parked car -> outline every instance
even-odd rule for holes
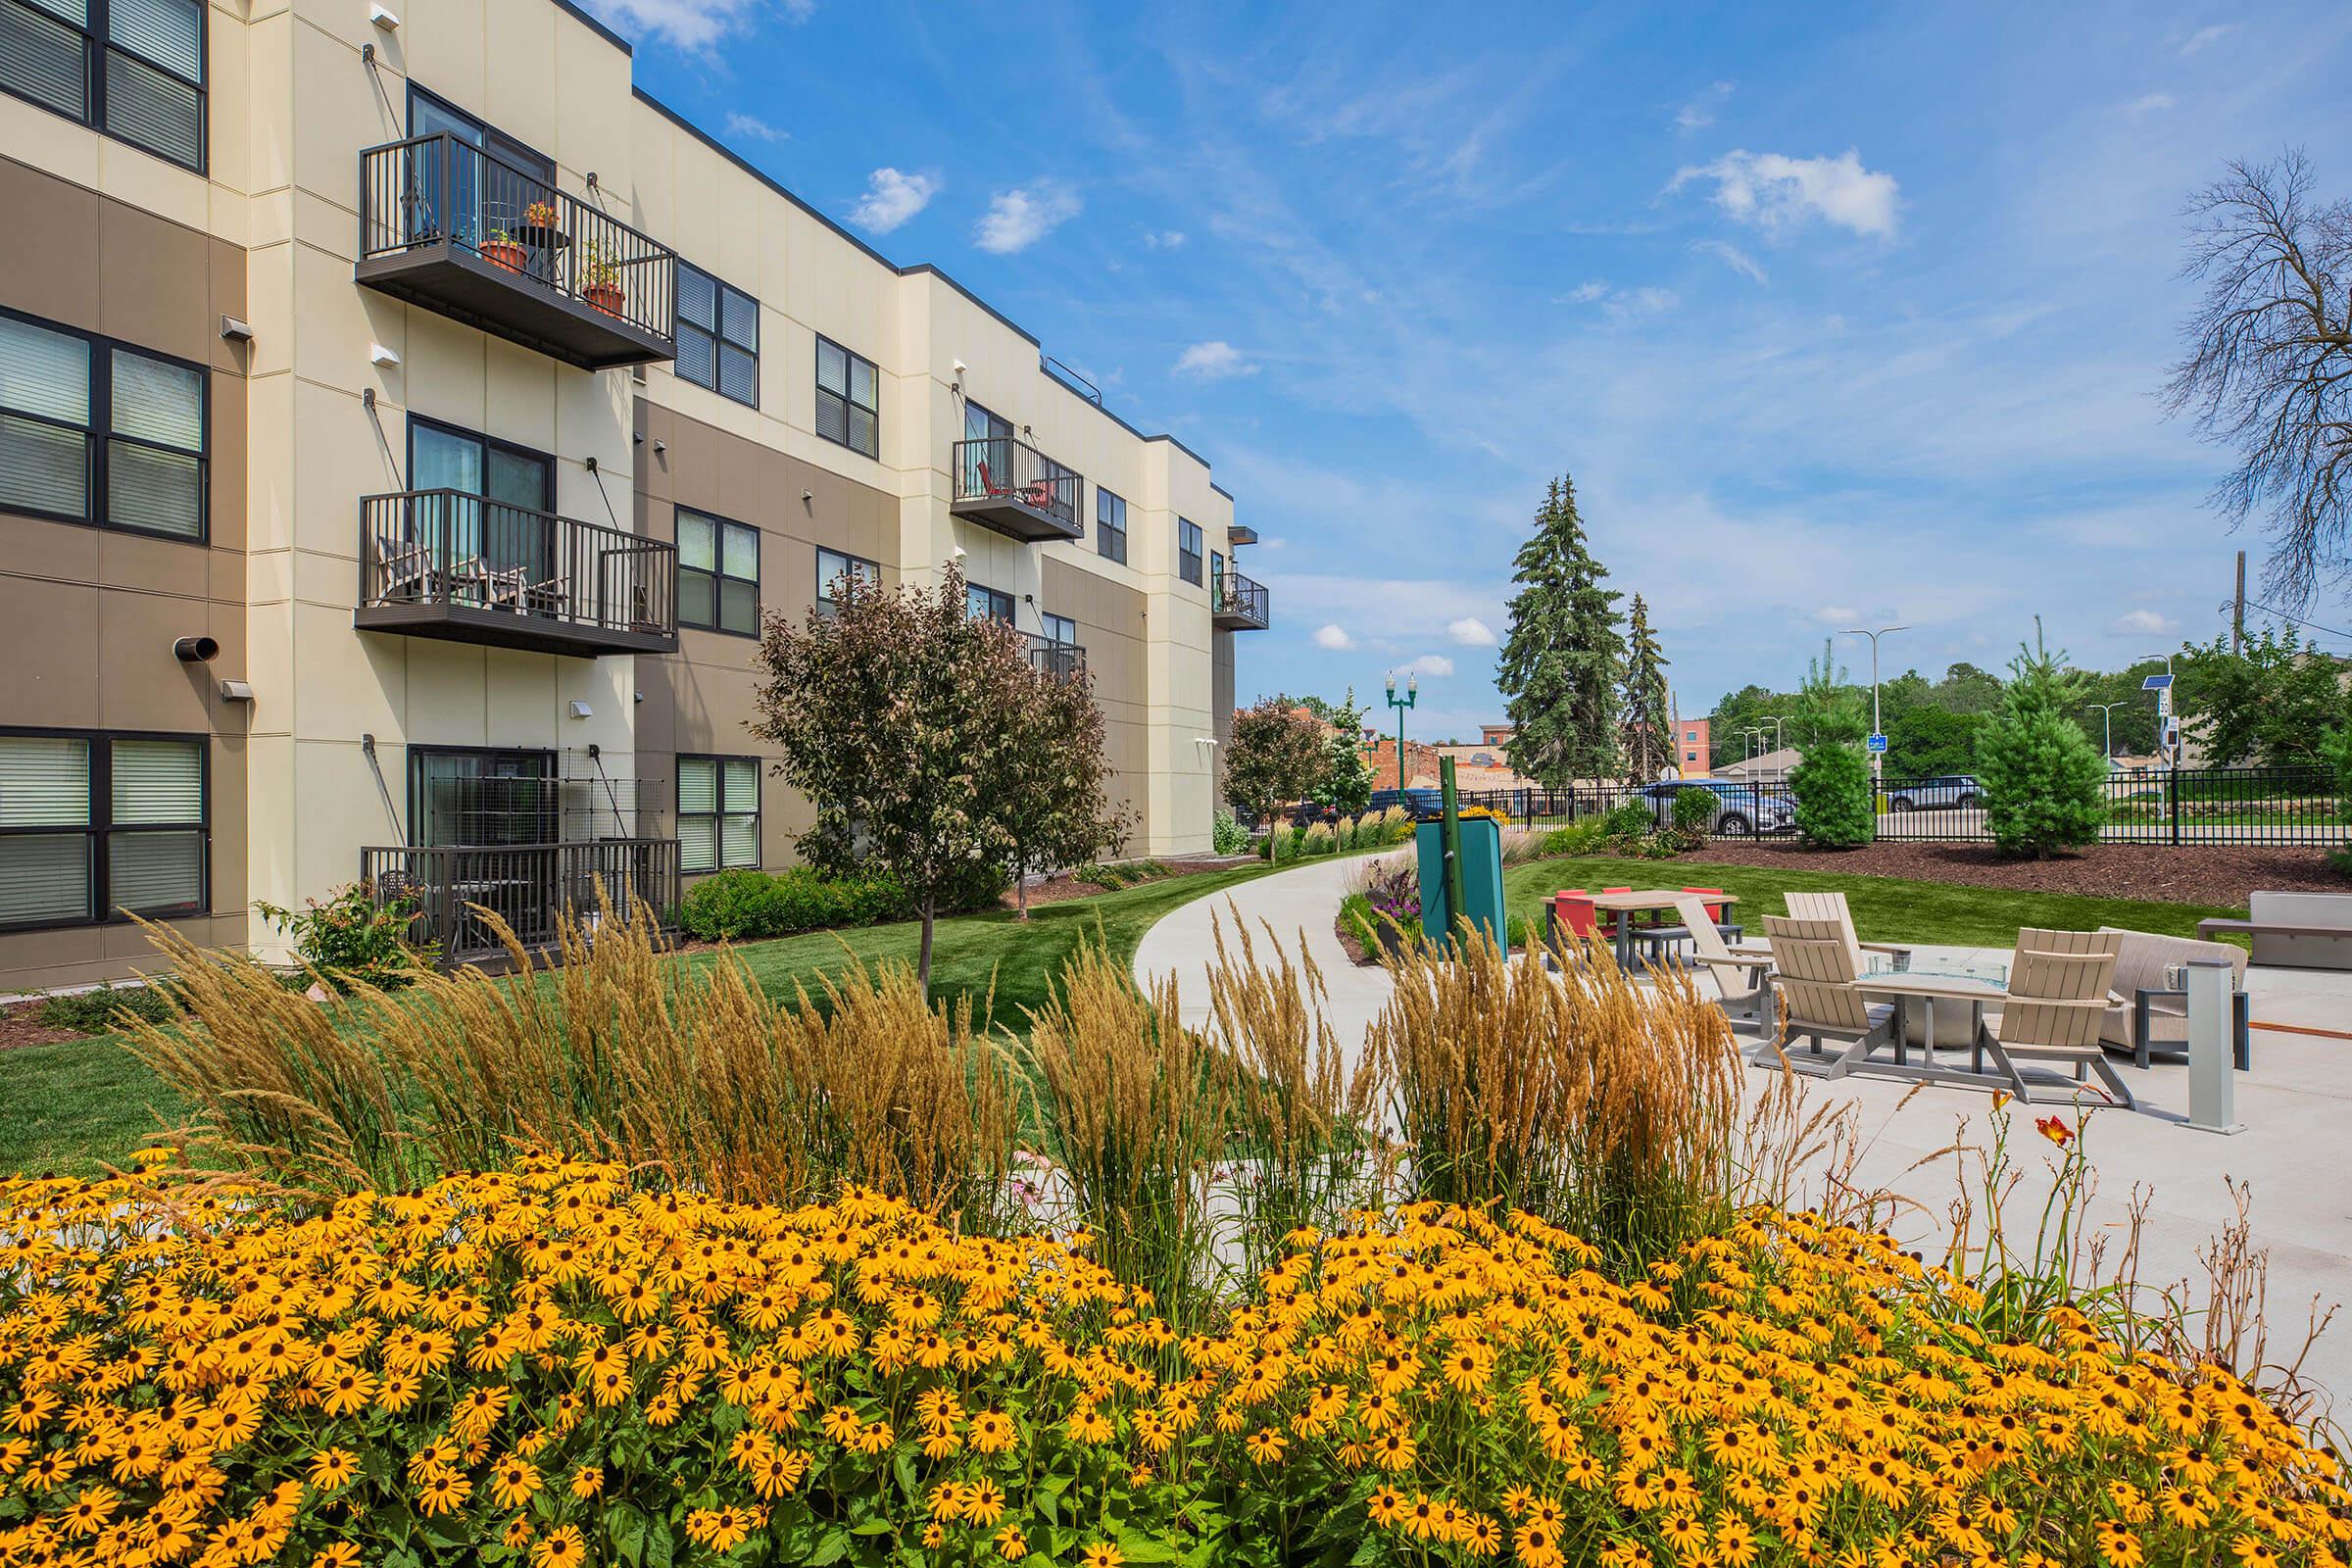
[[[1685,791],[1704,791],[1715,798],[1715,811],[1705,830],[1710,834],[1733,835],[1776,834],[1795,830],[1793,803],[1786,797],[1765,792],[1756,786],[1720,780],[1678,780],[1650,785],[1642,792],[1642,798],[1658,805],[1662,818],[1671,818],[1671,804],[1676,795]]]
[[[1409,788],[1374,791],[1370,798],[1368,810],[1379,812],[1397,806],[1403,806],[1417,821],[1435,819],[1443,813],[1443,790],[1435,788]]]
[[[1938,808],[1970,808],[1977,806],[1980,794],[1979,782],[1970,775],[1943,775],[1887,787],[1887,807],[1892,811]]]

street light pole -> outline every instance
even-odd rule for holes
[[[1782,729],[1783,724],[1788,715],[1758,715],[1773,726],[1773,753],[1778,754],[1785,750]],[[1776,765],[1776,783],[1785,782],[1787,769],[1785,761]]]
[[[2087,705],[2100,709],[2103,715],[2103,755],[2107,760],[2112,760],[2112,710],[2117,707],[2130,706],[2130,701],[2126,700],[2113,703]]]
[[[1880,703],[1880,640],[1882,636],[1910,628],[1906,625],[1893,625],[1875,629],[1848,629],[1841,634],[1868,636],[1872,649],[1872,734],[1883,735]],[[1871,755],[1874,803],[1882,784],[1884,753],[1874,751]]]
[[[2163,719],[2171,710],[2171,684],[2174,676],[2173,656],[2169,652],[2140,656],[2144,659],[2163,659],[2166,666],[2167,688],[2158,694],[2158,749],[2167,764],[2177,768],[2179,760],[2177,748],[2169,750],[2164,747]]]
[[[1397,778],[1396,787],[1400,794],[1407,786],[1405,755],[1405,711],[1417,705],[1417,673],[1408,675],[1406,694],[1400,700],[1392,672],[1387,681],[1386,694],[1387,704],[1397,711],[1397,741],[1398,745],[1396,764]]]

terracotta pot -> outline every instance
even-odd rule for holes
[[[617,285],[609,283],[597,283],[589,285],[584,292],[584,297],[591,306],[602,312],[618,317],[622,315],[625,304],[625,294]]]
[[[528,251],[521,244],[506,240],[484,241],[480,247],[481,254],[495,265],[514,272],[522,272],[527,266],[529,258]]]

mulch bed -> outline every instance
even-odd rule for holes
[[[45,1001],[37,999],[0,1007],[0,1051],[86,1038],[77,1031],[42,1022],[37,1015]]]
[[[1851,851],[1810,849],[1792,843],[1714,841],[1688,858],[1696,861],[1834,873],[1883,876],[2012,890],[2242,907],[2253,890],[2352,893],[2352,878],[2328,865],[2324,850],[2247,845],[2174,846],[2108,844],[2041,861],[2005,858],[1990,845],[1883,841]]]

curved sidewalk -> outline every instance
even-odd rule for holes
[[[1350,877],[1374,856],[1348,856],[1315,860],[1176,907],[1146,932],[1136,952],[1132,969],[1146,983],[1172,973],[1178,984],[1181,1018],[1189,1025],[1202,1024],[1209,1015],[1208,975],[1214,960],[1214,925],[1221,921],[1231,946],[1237,917],[1246,922],[1262,957],[1267,956],[1268,932],[1284,954],[1310,957],[1320,971],[1329,995],[1325,1013],[1351,1065],[1358,1058],[1366,1033],[1390,996],[1391,984],[1385,968],[1352,964],[1334,930],[1338,907]]]

